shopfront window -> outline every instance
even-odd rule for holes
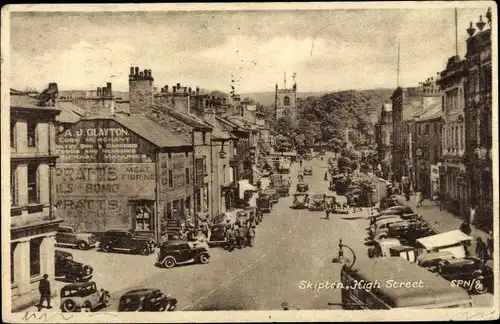
[[[40,250],[42,239],[38,238],[30,240],[30,255],[29,259],[30,267],[30,277],[37,277],[41,275],[41,269]]]
[[[205,183],[204,186],[203,194],[204,212],[208,212],[209,208],[208,191],[208,183]]]
[[[38,169],[38,165],[36,164],[28,164],[28,202],[31,203],[37,203],[39,202],[38,181],[38,175],[37,171]]]
[[[135,230],[138,231],[148,231],[152,230],[151,225],[151,221],[153,213],[152,202],[138,202],[136,206],[135,207],[135,217],[136,223]]]

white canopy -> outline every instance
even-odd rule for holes
[[[472,237],[465,234],[459,230],[451,231],[434,235],[417,239],[417,240],[422,246],[428,250],[434,249],[435,248],[447,246],[451,245],[465,241],[468,241],[473,239]]]
[[[257,191],[258,189],[254,186],[251,184],[250,184],[248,180],[240,180],[239,182],[238,180],[239,188],[239,195],[240,199],[243,199],[244,197],[244,192],[247,191]]]

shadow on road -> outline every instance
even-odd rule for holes
[[[346,220],[354,220],[363,219],[366,217],[359,216],[357,217],[341,217],[341,219]]]

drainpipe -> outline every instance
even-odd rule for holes
[[[212,200],[214,192],[213,177],[214,170],[213,169],[213,149],[212,140],[210,137],[210,154],[211,172],[210,182],[211,192],[211,196],[209,199],[211,203],[210,205],[211,219],[213,222],[213,218],[214,214],[213,211],[214,205]]]
[[[49,220],[51,220],[55,219],[55,216],[53,210],[53,196],[54,192],[53,187],[53,170],[55,163],[51,161],[49,164]],[[50,122],[48,126],[49,128],[48,135],[48,139],[49,147],[48,145],[49,152],[49,156],[53,155],[52,154],[52,146],[51,139],[52,125]]]
[[[191,216],[195,217],[195,228],[198,228],[198,217],[194,216],[197,215],[197,198],[196,200],[197,194],[196,190],[197,192],[196,174],[198,170],[196,169],[195,148],[195,136],[194,134],[196,130],[194,128],[191,134],[192,146],[192,152],[193,178],[193,182],[192,180],[193,186],[193,192],[192,201],[193,211],[194,215]]]
[[[155,241],[158,243],[160,240],[161,236],[161,232],[159,218],[159,181],[162,181],[158,179],[159,159],[159,151],[156,151],[155,158],[156,158],[155,165],[155,213],[153,213],[153,224],[155,231]]]

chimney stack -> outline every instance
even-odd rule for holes
[[[136,66],[135,69],[135,75],[139,75],[139,67]]]
[[[130,75],[134,75],[134,67],[130,67]]]
[[[196,87],[196,95],[198,95],[200,90],[199,87]]]
[[[187,87],[183,87],[184,93],[187,93]]]
[[[111,82],[107,82],[107,94],[108,96],[112,96],[112,84]]]
[[[180,89],[180,83],[177,83],[176,86],[177,89]]]
[[[143,71],[141,71],[140,70],[139,75],[141,78],[145,75],[143,75]]]
[[[102,93],[101,95],[101,88],[99,87],[97,87],[97,97],[101,97]]]
[[[165,85],[165,92],[168,93],[168,85]]]
[[[193,93],[192,92],[192,88],[190,86],[188,89],[189,94]]]
[[[176,93],[176,89],[177,89],[174,85],[173,89],[173,93]]]

